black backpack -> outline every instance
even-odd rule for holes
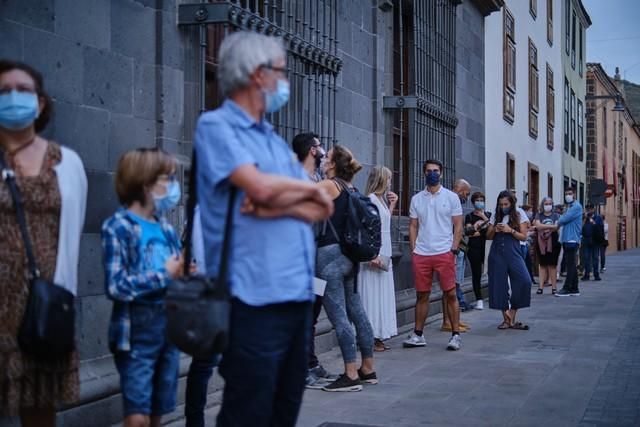
[[[348,195],[347,206],[345,213],[345,225],[343,235],[336,237],[340,243],[342,253],[354,263],[367,262],[376,258],[379,254],[381,243],[381,220],[377,206],[367,197],[358,192],[355,188],[349,188],[345,182],[338,179],[334,179],[342,191],[346,191]],[[335,229],[329,219],[328,223],[335,235],[336,233]]]

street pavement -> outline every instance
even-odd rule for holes
[[[404,334],[390,341],[392,350],[375,354],[379,384],[365,386],[363,391],[351,393],[329,393],[318,390],[306,390],[298,427],[411,426],[431,425],[454,426],[640,426],[640,250],[607,257],[608,266],[601,282],[581,282],[581,297],[552,297],[548,287],[543,295],[532,294],[532,308],[522,310],[518,317],[532,328],[528,331],[496,329],[502,318],[499,312],[488,309],[463,313],[462,319],[471,325],[471,331],[463,334],[462,351],[448,352],[445,348],[451,334],[439,331],[441,317],[431,318],[426,330],[427,348],[402,349]],[[335,349],[320,356],[324,366],[334,373],[342,372],[339,350]],[[213,426],[217,407],[207,411],[208,425]],[[170,425],[177,427],[183,425],[178,422]]]

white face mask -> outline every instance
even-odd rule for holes
[[[552,205],[545,205],[543,206],[544,212],[548,213],[552,211],[553,207]]]
[[[569,204],[574,202],[574,196],[572,195],[565,195],[565,202]]]

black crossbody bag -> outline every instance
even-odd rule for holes
[[[17,337],[20,348],[25,352],[39,358],[53,360],[63,358],[75,349],[75,297],[71,292],[61,286],[57,285],[42,278],[38,268],[27,226],[22,198],[15,180],[15,173],[4,163],[4,154],[0,151],[0,164],[3,179],[8,185],[16,212],[16,216],[24,243],[28,264],[28,275],[30,288],[26,307],[21,326]]]
[[[185,237],[185,265],[183,277],[175,280],[168,286],[165,302],[167,314],[167,332],[169,340],[181,351],[197,358],[208,359],[225,351],[228,341],[231,306],[229,286],[227,281],[230,241],[232,227],[234,202],[236,198],[237,187],[231,186],[226,216],[220,263],[217,279],[208,278],[201,272],[195,275],[190,274],[190,266],[194,216],[197,203],[197,158],[194,150],[192,159],[189,194],[187,205],[187,227]]]

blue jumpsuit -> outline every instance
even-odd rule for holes
[[[496,233],[492,243],[488,259],[489,301],[490,308],[501,310],[526,308],[530,306],[531,294],[531,279],[521,252],[520,243],[513,235],[505,233]],[[511,286],[511,295],[509,295],[509,282]]]

